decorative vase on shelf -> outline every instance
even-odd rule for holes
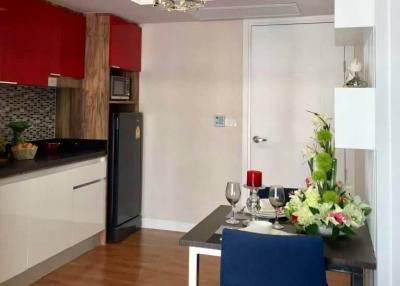
[[[362,69],[362,65],[360,61],[357,58],[353,59],[349,67],[348,68],[348,74],[347,78],[345,82],[345,87],[354,88],[364,88],[368,87],[368,83],[365,81],[361,79],[359,74]]]
[[[360,72],[355,72],[354,75],[354,77],[350,80],[346,82],[346,87],[355,88],[364,88],[368,87],[368,83],[360,78],[359,73]]]

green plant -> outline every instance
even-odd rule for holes
[[[314,130],[313,143],[305,148],[303,155],[307,161],[311,174],[311,178],[306,178],[307,188],[303,188],[296,191],[290,195],[290,200],[285,207],[285,213],[297,230],[312,234],[323,233],[325,228],[326,235],[331,231],[331,239],[334,240],[340,235],[347,235],[354,234],[354,230],[364,225],[367,218],[371,211],[370,206],[362,202],[360,197],[351,195],[344,184],[336,181],[336,173],[337,161],[335,157],[334,137],[330,124],[330,119],[326,116],[314,112],[310,112],[314,115]]]
[[[30,122],[22,121],[12,121],[14,122],[10,122],[7,126],[12,129],[13,132],[13,136],[12,145],[21,144],[19,143],[24,143],[24,139],[22,135],[23,132],[31,126],[29,123]]]

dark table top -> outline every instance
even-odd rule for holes
[[[333,242],[328,239],[324,239],[324,251],[328,269],[340,270],[342,269],[347,271],[363,269],[376,269],[376,259],[367,225],[357,230],[356,235],[345,237],[341,237],[337,240]],[[225,223],[226,217],[232,209],[228,206],[220,206],[179,240],[180,245],[185,246],[190,246],[214,249],[221,249],[220,239],[220,235],[214,233],[220,228],[220,226],[225,225],[230,226]],[[295,233],[295,228],[289,224],[285,224],[284,232]]]

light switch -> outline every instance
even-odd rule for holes
[[[225,116],[223,115],[215,115],[215,126],[218,127],[225,127]]]

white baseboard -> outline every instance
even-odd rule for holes
[[[195,224],[176,221],[164,220],[146,218],[142,218],[142,228],[153,229],[164,230],[182,232],[187,232],[194,227]]]

